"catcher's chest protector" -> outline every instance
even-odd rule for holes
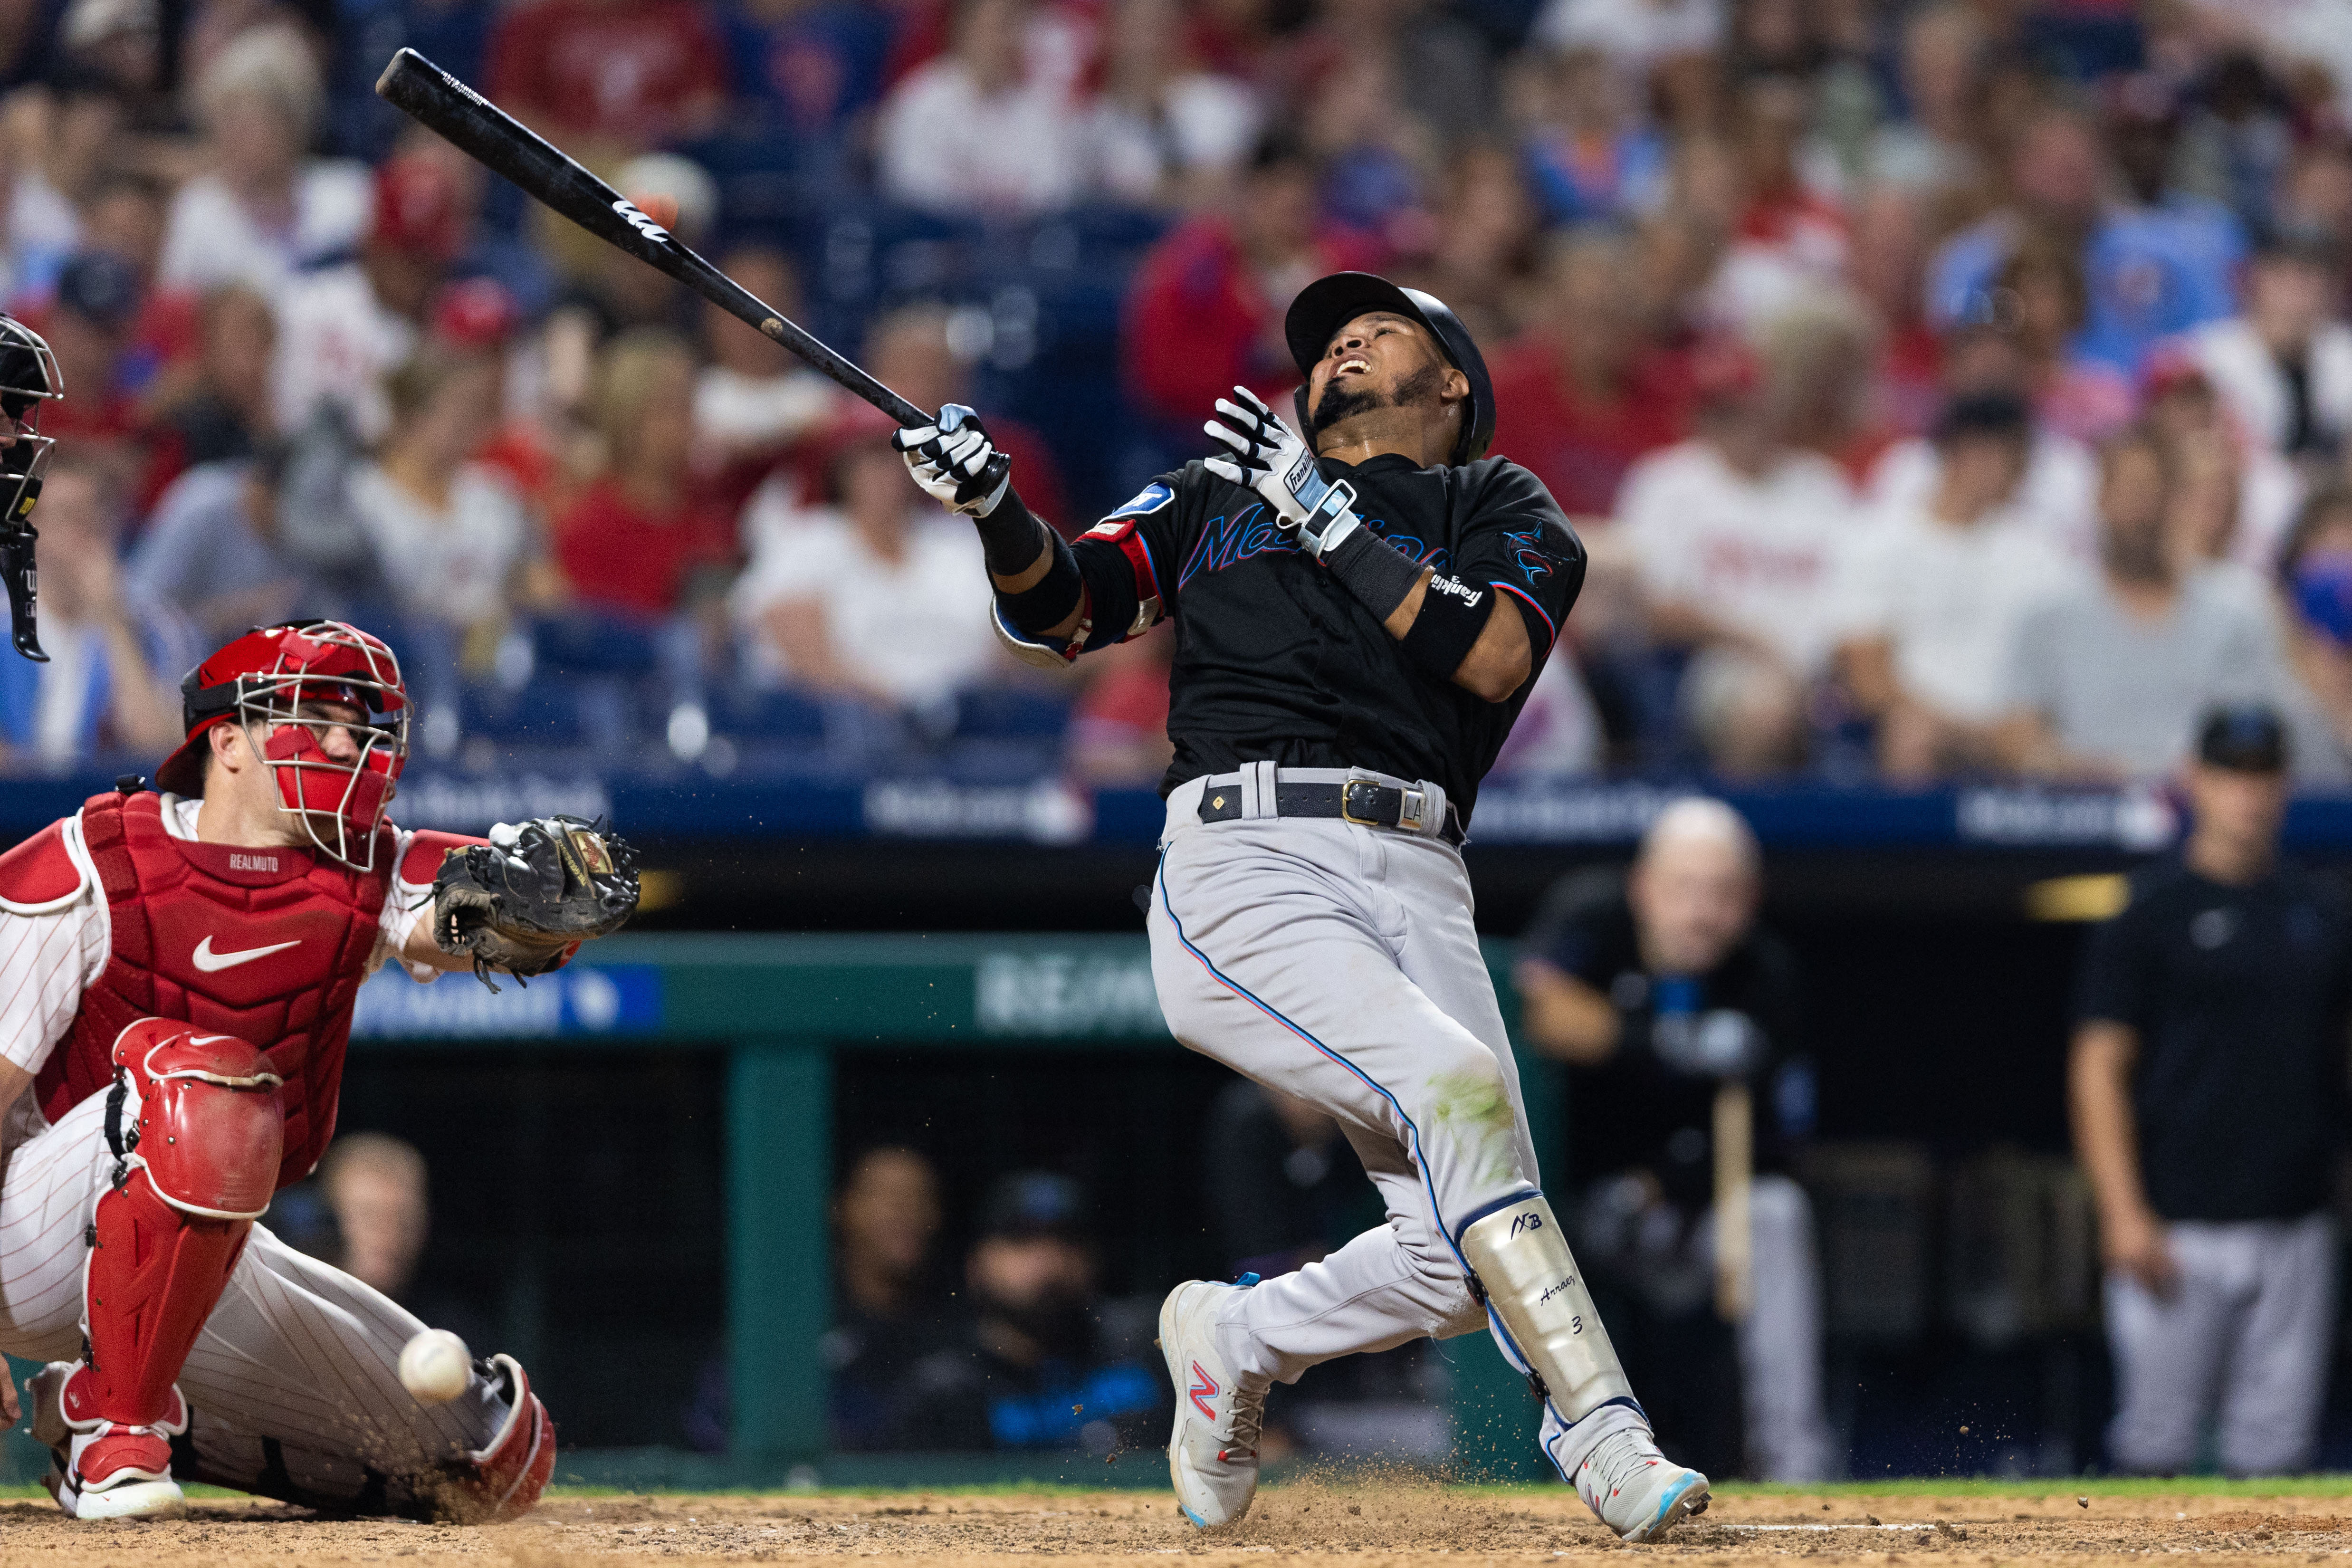
[[[139,1017],[158,1016],[261,1045],[273,1070],[281,1076],[285,1133],[278,1186],[307,1176],[331,1139],[354,999],[377,938],[379,919],[392,877],[392,845],[380,845],[373,873],[358,873],[304,848],[238,848],[178,839],[165,830],[158,795],[93,796],[79,814],[83,838],[109,900],[112,952],[100,980],[86,992],[73,1026],[35,1081],[39,1103],[49,1121],[112,1081],[111,1047],[122,1029]]]

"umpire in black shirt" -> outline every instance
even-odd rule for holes
[[[2327,1375],[2336,1297],[2336,1230],[2325,1206],[2346,1107],[2348,1016],[2352,1016],[2352,913],[2334,882],[2277,859],[2287,791],[2284,727],[2271,710],[2242,707],[2211,713],[2186,777],[2195,823],[2181,853],[2134,876],[2127,907],[2095,931],[2083,966],[2069,1074],[2074,1139],[2095,1193],[2106,1273],[2105,1303],[2120,1406],[2107,1434],[2111,1458],[2120,1469],[2168,1474],[2194,1467],[2203,1422],[2218,1416],[2221,1464],[2232,1474],[2279,1474],[2308,1469]]]

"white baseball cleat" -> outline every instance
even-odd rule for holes
[[[1684,1520],[1704,1512],[1709,1503],[1709,1481],[1703,1473],[1665,1460],[1648,1430],[1633,1426],[1602,1438],[1579,1468],[1574,1480],[1580,1496],[1603,1522],[1627,1542],[1645,1542],[1660,1539]]]
[[[68,1378],[80,1369],[80,1363],[54,1363],[35,1376],[28,1387],[34,1404],[33,1436],[52,1450],[55,1458],[43,1482],[64,1513],[78,1520],[174,1518],[185,1512],[184,1493],[171,1475],[169,1438],[186,1429],[186,1405],[175,1386],[172,1391],[172,1409],[155,1423],[142,1426],[96,1421],[69,1426],[63,1411],[63,1393]]]
[[[1232,1370],[1215,1342],[1217,1312],[1232,1291],[1256,1284],[1256,1275],[1244,1275],[1237,1285],[1192,1280],[1177,1286],[1164,1300],[1159,1318],[1160,1341],[1175,1392],[1175,1413],[1169,1454],[1171,1479],[1182,1512],[1195,1526],[1206,1529],[1231,1524],[1244,1517],[1259,1480],[1259,1447],[1268,1381],[1244,1378]]]

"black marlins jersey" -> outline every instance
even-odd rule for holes
[[[1503,703],[1490,703],[1413,664],[1367,606],[1297,546],[1256,493],[1213,475],[1198,460],[1160,479],[1079,540],[1075,550],[1090,595],[1093,647],[1139,633],[1164,616],[1176,621],[1169,730],[1176,752],[1161,791],[1256,760],[1299,767],[1359,767],[1442,784],[1466,821],[1479,784],[1499,751],[1583,583],[1586,555],[1560,510],[1532,473],[1496,457],[1461,467],[1418,468],[1403,457],[1381,456],[1356,468],[1324,458],[1322,472],[1355,485],[1358,513],[1371,531],[1414,560],[1507,603],[1525,619],[1533,658],[1529,680]]]

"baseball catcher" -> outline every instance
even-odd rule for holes
[[[1385,1199],[1390,1218],[1321,1260],[1275,1279],[1180,1284],[1163,1303],[1159,1326],[1176,1399],[1170,1466],[1181,1507],[1203,1528],[1239,1520],[1255,1496],[1265,1391],[1337,1356],[1487,1329],[1540,1399],[1542,1450],[1600,1517],[1627,1541],[1652,1541],[1707,1504],[1707,1478],[1662,1458],[1542,1189],[1511,1049],[1471,917],[1472,892],[1459,849],[1477,794],[1582,584],[1585,553],[1559,508],[1531,473],[1486,453],[1495,424],[1494,390],[1475,342],[1441,300],[1367,274],[1339,273],[1308,285],[1288,310],[1286,336],[1303,378],[1296,431],[1244,388],[1208,411],[1212,457],[1162,476],[1071,546],[1039,523],[1011,487],[1010,465],[961,409],[897,437],[919,484],[978,521],[994,588],[998,633],[1019,658],[1053,666],[1173,620],[1166,824],[1148,919],[1158,997],[1181,1042],[1337,1119]]]
[[[68,1514],[83,1519],[164,1515],[178,1510],[187,1479],[341,1512],[491,1521],[528,1511],[553,1468],[555,1429],[521,1366],[503,1353],[476,1362],[471,1384],[446,1405],[420,1405],[395,1373],[401,1349],[425,1326],[369,1286],[291,1249],[255,1224],[277,1190],[309,1174],[331,1140],[354,1001],[362,980],[388,962],[425,981],[446,970],[542,973],[628,916],[637,891],[626,846],[572,818],[499,826],[489,841],[398,829],[384,819],[405,759],[411,703],[391,647],[352,626],[313,620],[257,628],[206,658],[183,682],[186,741],[158,770],[159,795],[130,777],[0,858],[0,1104],[12,1106],[0,1128],[0,1351],[49,1363],[32,1384],[34,1432],[57,1456],[47,1486]]]

